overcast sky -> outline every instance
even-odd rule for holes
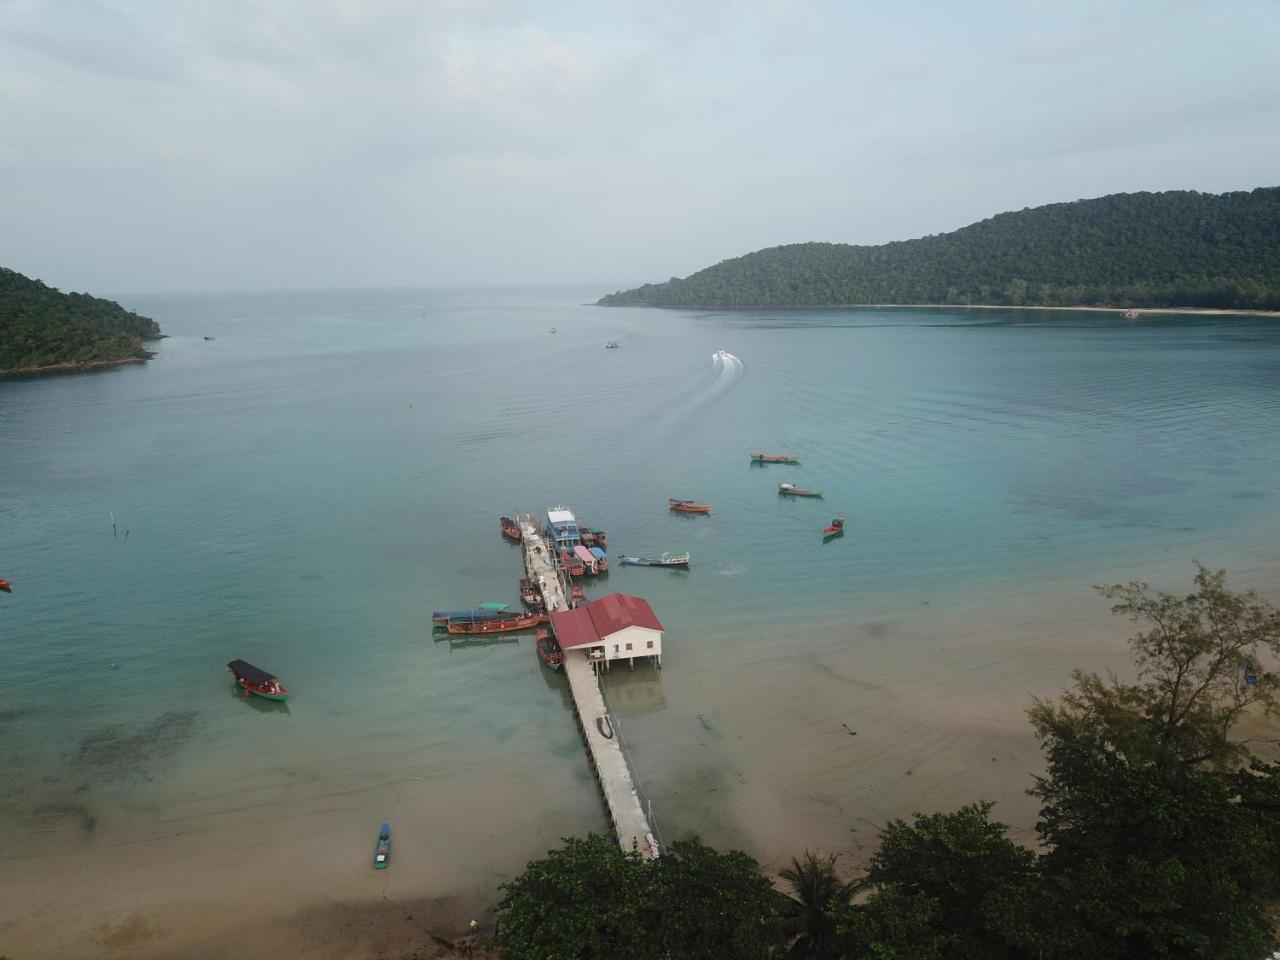
[[[1121,191],[1191,189],[1216,192],[1280,184],[1280,1],[1113,2],[1034,0],[893,3],[720,0],[533,3],[514,0],[100,2],[0,0],[0,263],[62,288],[99,292],[580,282],[612,288],[680,275],[760,247],[807,240],[876,243],[950,230],[1000,211]]]

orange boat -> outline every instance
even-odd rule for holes
[[[799,460],[796,456],[787,454],[769,454],[758,452],[752,452],[750,456],[753,462],[762,463],[781,463],[798,464]]]
[[[508,517],[504,516],[500,518],[500,525],[503,536],[515,542],[520,542],[522,539],[522,531],[518,524]]]
[[[509,632],[526,629],[550,622],[546,613],[529,613],[498,620],[479,620],[467,622],[448,621],[447,629],[450,634],[478,635]]]
[[[538,659],[550,669],[557,671],[563,669],[564,655],[556,641],[546,629],[538,629],[535,640],[535,648]]]
[[[697,503],[691,500],[686,500],[669,498],[669,509],[680,512],[704,514],[709,514],[711,510],[710,506]]]

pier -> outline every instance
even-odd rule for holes
[[[623,850],[635,850],[647,858],[656,859],[660,853],[658,842],[643,809],[627,762],[604,701],[596,664],[584,650],[565,650],[563,666],[580,726],[618,843]],[[564,580],[552,554],[554,547],[546,542],[533,515],[523,514],[516,517],[521,530],[526,575],[540,588],[548,614],[571,610],[569,583]]]

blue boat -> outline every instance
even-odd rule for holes
[[[389,864],[391,848],[391,830],[389,822],[383,822],[379,832],[375,852],[374,863],[375,869],[385,869]]]

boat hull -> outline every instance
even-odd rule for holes
[[[771,455],[759,453],[752,453],[751,458],[752,462],[761,463],[778,463],[799,464],[798,458],[790,455]]]
[[[287,701],[289,694],[287,690],[277,693],[269,692],[265,690],[256,688],[243,680],[237,679],[236,685],[248,695],[256,696],[260,698],[277,702],[283,702]]]
[[[476,621],[464,623],[451,621],[447,624],[447,630],[450,634],[471,635],[481,635],[510,632],[529,629],[549,621],[548,617],[544,614],[530,614],[530,615],[494,621]]]
[[[669,502],[669,509],[677,512],[697,514],[709,514],[711,510],[710,506],[696,503],[671,499]]]

